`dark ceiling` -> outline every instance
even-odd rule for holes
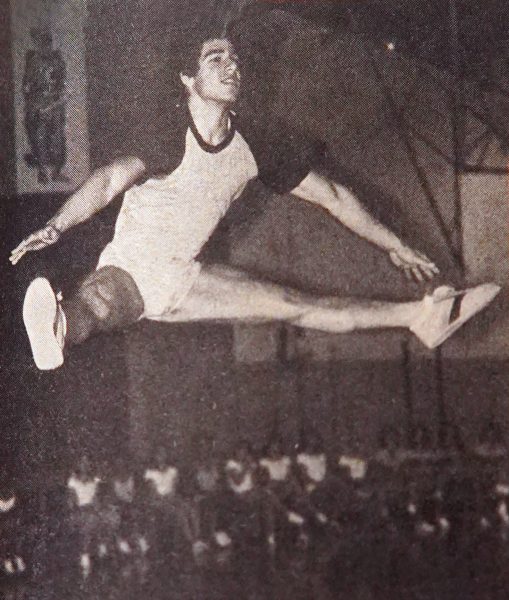
[[[291,2],[277,3],[278,7],[298,13],[322,25],[327,25],[335,29],[343,27],[353,28],[358,31],[395,42],[397,49],[420,57],[445,67],[451,62],[451,2],[446,0],[298,0]],[[509,36],[509,2],[505,0],[455,0],[462,56],[465,67],[476,69],[494,55],[501,55],[505,53]],[[267,0],[266,5],[274,4]]]

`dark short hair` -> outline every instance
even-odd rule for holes
[[[313,428],[309,428],[302,431],[300,437],[300,451],[305,453],[310,452],[322,452],[324,449],[324,442],[322,437],[318,431]]]
[[[191,77],[196,75],[199,67],[199,59],[204,43],[210,40],[227,38],[224,28],[214,23],[205,24],[201,24],[192,26],[182,31],[178,41],[178,47],[173,55],[174,67],[174,72],[178,75],[183,74]]]
[[[157,54],[163,59],[155,63],[154,74],[162,88],[169,91],[170,96],[169,101],[177,106],[186,99],[186,91],[180,79],[180,74],[192,77],[197,74],[199,66],[199,59],[204,43],[213,39],[228,39],[223,27],[213,22],[195,22],[188,24],[184,27],[178,27],[173,23],[163,28],[157,38],[155,49]]]

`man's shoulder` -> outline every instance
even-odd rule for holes
[[[276,162],[284,163],[286,159],[293,161],[294,155],[307,156],[315,152],[317,142],[301,131],[299,127],[288,122],[284,115],[272,114],[266,114],[249,107],[241,107],[235,115],[235,122],[237,130],[241,133],[255,153],[262,159],[272,163],[276,157]]]
[[[180,163],[184,154],[186,134],[189,127],[189,119],[187,113],[187,107],[178,102],[172,102],[168,108],[165,114],[161,115],[149,122],[144,119],[137,123],[131,128],[124,128],[113,158],[129,156],[133,156],[142,161],[145,167],[145,173],[138,183],[143,183],[147,179],[170,174]]]
[[[256,113],[256,111],[249,107],[245,106],[241,106],[232,112],[232,116],[237,130],[242,134],[250,138],[254,137],[258,139],[262,136],[266,128],[268,119]]]

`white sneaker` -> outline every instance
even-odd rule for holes
[[[423,309],[422,313],[410,329],[421,341],[424,345],[431,349],[440,345],[446,340],[467,321],[490,304],[500,291],[501,287],[493,283],[487,283],[466,290],[458,291],[448,286],[439,287],[430,295],[425,296],[423,300]]]
[[[63,312],[58,304],[56,296],[48,280],[44,278],[36,278],[29,286],[25,295],[23,307],[23,319],[30,343],[35,365],[42,370],[49,370],[57,368],[63,364],[63,344],[65,332],[65,320]]]

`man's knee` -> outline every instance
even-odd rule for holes
[[[103,285],[98,282],[91,285],[88,285],[81,290],[80,291],[80,295],[87,307],[95,317],[102,321],[108,319],[115,309],[114,295]]]
[[[143,314],[143,301],[135,283],[131,276],[124,271],[115,267],[106,266],[89,275],[80,288],[78,293],[85,305],[98,321],[108,327],[113,326],[121,326],[129,324],[137,320]]]

